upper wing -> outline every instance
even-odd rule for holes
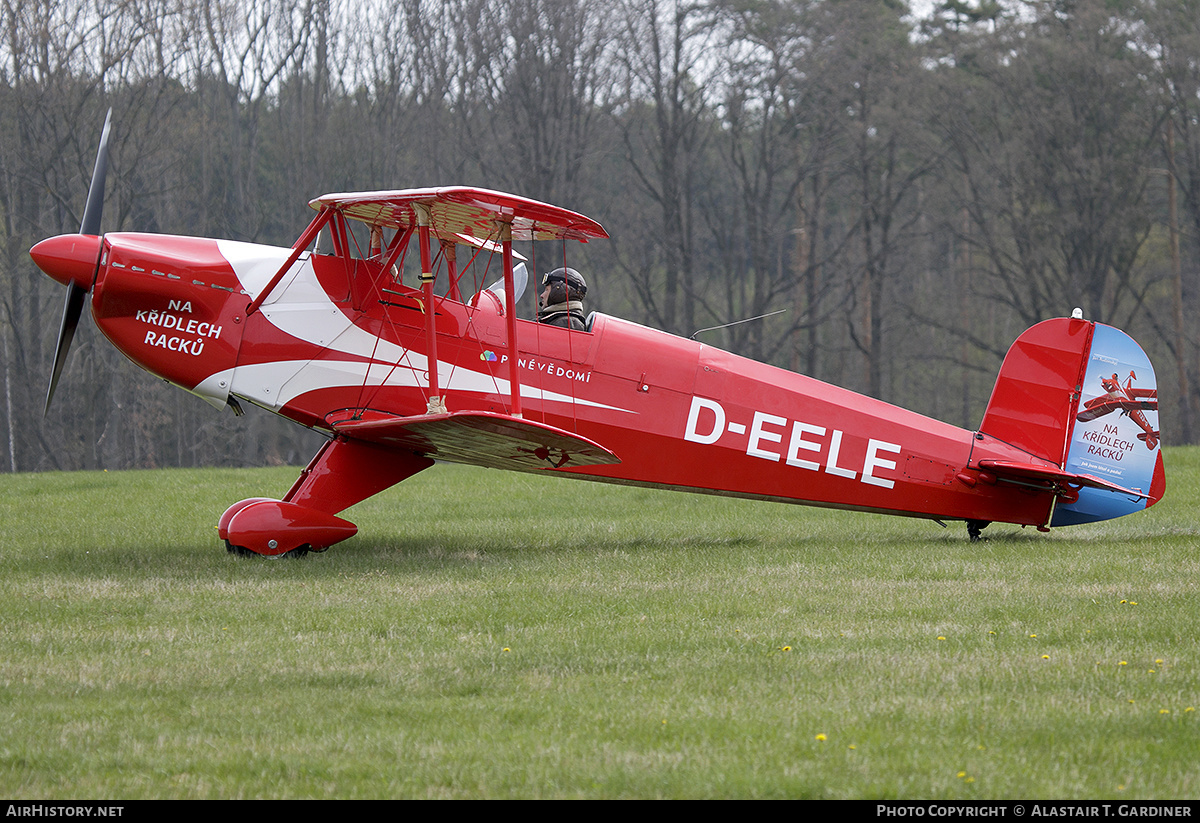
[[[499,223],[511,223],[513,240],[575,239],[586,243],[588,239],[609,237],[599,223],[585,216],[556,206],[506,193],[471,187],[442,187],[436,188],[329,194],[312,200],[309,205],[315,209],[332,208],[351,218],[372,225],[402,231],[417,225],[419,208],[429,211],[431,232],[444,241],[462,242],[468,238],[496,238]]]
[[[620,463],[615,454],[595,442],[555,427],[503,414],[488,412],[461,412],[406,417],[367,410],[343,410],[326,418],[336,431],[352,438],[395,447],[434,458],[489,467],[520,470],[566,468],[588,465]]]
[[[1130,405],[1131,408],[1139,408],[1145,410],[1157,410],[1157,389],[1135,388],[1126,389],[1133,402]]]
[[[1087,422],[1114,411],[1158,410],[1156,390],[1144,390],[1134,389],[1133,399],[1110,397],[1101,397],[1087,402],[1077,416],[1078,422]]]

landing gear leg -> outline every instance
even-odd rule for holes
[[[990,525],[990,521],[976,520],[966,520],[967,530],[969,538],[972,543],[981,541],[983,539],[981,534],[982,529]]]
[[[232,555],[302,558],[310,552],[321,552],[356,533],[358,528],[335,514],[372,495],[387,488],[432,465],[432,459],[363,442],[336,438],[326,443],[306,468],[283,500],[252,498],[235,503],[227,509],[218,522],[218,535]]]

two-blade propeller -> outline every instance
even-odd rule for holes
[[[101,221],[108,162],[108,148],[111,114],[110,108],[105,119],[91,181],[78,235],[64,235],[43,241],[30,250],[34,260],[44,271],[67,285],[67,292],[58,336],[54,362],[45,404],[44,415],[48,411],[89,292],[99,266]]]

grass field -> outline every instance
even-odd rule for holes
[[[360,536],[300,562],[227,556],[212,527],[227,504],[247,496],[282,496],[296,469],[0,475],[0,795],[12,798],[725,797],[860,798],[1195,798],[1200,796],[1200,518],[1200,448],[1167,450],[1168,497],[1148,513],[1050,534],[993,525],[985,543],[969,544],[963,526],[607,486],[440,465],[349,511]]]

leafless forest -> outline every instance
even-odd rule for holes
[[[48,418],[43,409],[64,290],[35,269],[27,251],[41,237],[77,230],[105,110],[113,108],[114,132],[103,229],[197,234],[290,245],[312,216],[307,200],[331,191],[465,184],[505,190],[579,210],[603,223],[614,239],[590,244],[567,261],[588,275],[590,307],[682,334],[771,313],[770,317],[700,333],[697,339],[867,393],[968,428],[977,425],[1003,352],[1026,325],[1082,307],[1087,317],[1123,327],[1142,343],[1157,366],[1165,443],[1196,442],[1200,376],[1200,0],[949,0],[916,13],[894,0],[0,0],[0,330],[2,471],[304,463],[315,448],[314,434],[258,411],[236,420],[126,362],[85,318]]]

